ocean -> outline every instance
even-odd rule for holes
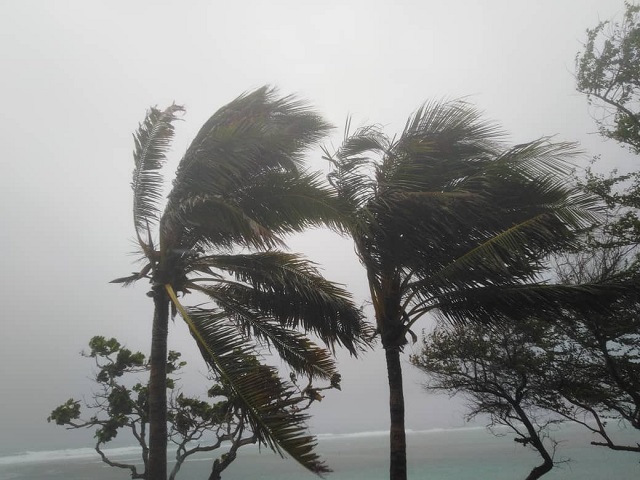
[[[409,478],[435,480],[505,480],[524,479],[530,470],[540,462],[536,452],[515,442],[510,434],[497,437],[480,427],[441,430],[409,431],[407,435]],[[612,479],[623,480],[640,479],[640,454],[614,451],[589,445],[590,434],[569,424],[553,434],[559,442],[555,461],[563,462],[542,478],[549,480],[593,480]],[[91,448],[66,450],[25,452],[20,454],[0,457],[0,480],[124,480],[130,478],[128,471],[105,466]],[[322,434],[318,436],[318,450],[334,471],[326,478],[337,480],[383,480],[388,478],[388,432],[362,432],[346,434]],[[251,446],[240,449],[238,458],[223,474],[224,480],[300,480],[318,478],[304,470],[291,460],[281,458],[268,450]],[[177,478],[194,480],[207,478],[212,456],[205,455],[186,462]],[[134,446],[108,450],[115,459],[123,461],[136,459],[138,454]],[[619,438],[632,442],[639,437],[636,432],[622,431]]]

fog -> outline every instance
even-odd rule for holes
[[[90,436],[67,433],[45,421],[52,408],[70,398],[88,394],[91,363],[78,355],[92,335],[116,336],[130,348],[149,351],[152,305],[143,284],[127,289],[107,283],[134,270],[130,177],[133,166],[131,136],[149,105],[165,106],[174,101],[187,106],[185,121],[179,123],[166,179],[170,180],[182,152],[211,113],[243,92],[266,84],[276,85],[283,94],[296,93],[309,100],[337,128],[326,144],[339,142],[346,116],[353,115],[353,126],[373,121],[384,125],[387,133],[400,132],[407,117],[425,100],[465,97],[503,125],[514,144],[550,135],[559,141],[579,141],[584,151],[583,165],[594,155],[601,155],[597,169],[632,168],[634,160],[626,151],[598,136],[586,98],[575,91],[574,59],[588,28],[623,11],[622,0],[460,1],[247,1],[243,2],[189,1],[57,1],[1,0],[0,28],[2,171],[0,178],[0,239],[3,318],[0,339],[0,453],[78,444]],[[339,353],[339,365],[343,378],[343,392],[331,392],[314,411],[313,432],[349,432],[387,429],[386,371],[379,348],[357,360]],[[314,231],[289,239],[290,247],[322,265],[326,277],[346,284],[360,304],[367,299],[366,281],[350,241],[326,231]],[[464,401],[424,394],[421,375],[406,364],[407,428],[414,429],[463,426]],[[196,391],[203,386],[206,370],[180,319],[170,326],[170,348],[182,351],[193,370],[183,378],[187,389]],[[315,170],[328,171],[318,151],[308,159]]]

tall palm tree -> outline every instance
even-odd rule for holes
[[[402,134],[391,139],[375,126],[363,127],[351,134],[347,131],[344,142],[336,152],[324,151],[333,168],[329,180],[344,203],[350,218],[349,230],[361,262],[366,270],[377,329],[385,353],[390,394],[390,477],[394,480],[406,480],[406,449],[403,386],[400,354],[409,337],[415,337],[411,329],[418,319],[432,312],[454,323],[509,321],[535,310],[538,314],[558,312],[562,306],[595,307],[611,290],[585,285],[573,287],[550,285],[542,280],[547,254],[571,242],[575,232],[595,221],[594,199],[570,186],[567,177],[572,167],[567,161],[575,152],[572,144],[548,142],[544,139],[506,149],[499,143],[501,132],[497,126],[482,120],[479,112],[463,101],[425,104],[410,117]]]
[[[265,87],[239,97],[215,113],[201,128],[180,162],[162,214],[160,209],[162,186],[161,170],[174,134],[173,124],[184,109],[175,104],[162,111],[152,107],[134,136],[133,213],[136,237],[145,264],[139,272],[113,281],[127,285],[141,279],[151,280],[154,311],[152,332],[149,417],[150,431],[147,479],[166,480],[166,379],[168,316],[180,313],[208,364],[233,392],[233,400],[245,410],[250,426],[260,442],[289,455],[315,473],[328,470],[313,451],[314,439],[306,433],[305,415],[296,408],[291,383],[280,380],[277,370],[261,363],[251,338],[275,349],[294,371],[312,378],[333,379],[335,366],[329,350],[319,347],[294,329],[299,327],[316,335],[330,348],[340,344],[354,354],[364,345],[366,332],[360,313],[345,290],[323,278],[311,263],[299,256],[274,249],[284,245],[282,235],[316,225],[338,226],[337,197],[321,185],[319,177],[301,170],[302,154],[325,134],[329,127],[307,104],[291,96],[278,98],[273,90]],[[184,306],[178,297],[194,291],[210,301],[197,307]]]

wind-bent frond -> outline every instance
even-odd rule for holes
[[[233,304],[244,304],[265,316],[276,319],[282,325],[288,328],[298,328],[315,333],[328,346],[332,348],[337,344],[346,347],[354,356],[365,345],[370,334],[368,327],[364,322],[360,311],[354,307],[348,292],[336,284],[326,280],[322,277],[312,263],[297,255],[279,252],[263,252],[254,254],[209,256],[201,259],[193,268],[206,273],[210,269],[221,269],[233,276],[238,282],[229,282],[205,287],[191,284],[190,288],[198,289],[209,295],[222,309],[229,299],[233,299]]]
[[[567,178],[575,167],[569,160],[583,153],[577,147],[577,143],[567,142],[551,142],[548,137],[542,137],[534,141],[514,146],[501,153],[487,168],[492,169],[503,169],[508,164],[511,171],[516,171],[520,174],[531,179],[550,176]]]
[[[475,322],[487,324],[499,324],[505,321],[523,321],[529,318],[544,318],[560,321],[567,311],[587,312],[605,312],[611,303],[619,299],[621,295],[633,293],[637,287],[637,281],[625,282],[612,282],[575,285],[543,284],[524,284],[505,286],[487,286],[458,290],[439,296],[435,306],[444,319],[456,324]]]
[[[190,196],[174,207],[171,214],[172,224],[182,225],[181,248],[201,248],[205,250],[241,245],[256,248],[283,247],[283,235],[318,226],[327,226],[336,230],[343,230],[345,222],[343,202],[335,193],[327,189],[317,174],[282,171],[269,171],[257,177],[248,179],[244,185],[224,195],[203,194]]]
[[[170,245],[174,245],[182,250],[192,250],[227,249],[235,245],[256,248],[263,248],[282,247],[284,242],[269,225],[259,221],[261,220],[249,215],[253,212],[244,210],[237,202],[232,202],[220,195],[209,195],[204,194],[197,196],[192,196],[186,199],[172,211],[170,217],[164,217],[163,228],[164,237]]]
[[[297,231],[309,225],[298,217],[285,219],[274,225],[270,225],[276,216],[265,217],[264,211],[250,195],[252,186],[256,191],[261,182],[264,189],[272,179],[276,185],[285,184],[286,180],[278,179],[277,174],[289,174],[289,179],[298,172],[302,155],[331,129],[306,103],[293,96],[278,98],[275,90],[264,87],[239,97],[219,110],[205,123],[180,162],[163,217],[163,227],[167,232],[167,248],[193,248],[201,243],[207,247],[229,246],[249,232],[248,241],[241,244],[263,248],[281,244],[276,232]],[[214,216],[208,223],[202,218],[221,205],[231,220],[227,233],[218,229],[225,228]],[[324,222],[328,218],[332,226],[335,222],[325,206],[318,203],[310,221]],[[300,174],[301,180],[319,187],[318,182]],[[318,189],[314,198],[321,199],[329,194]],[[236,235],[233,231],[235,226],[241,229]],[[311,194],[311,187],[306,193]]]
[[[228,319],[237,329],[237,335],[243,335],[247,341],[252,338],[270,348],[274,348],[279,357],[295,372],[313,379],[317,378],[329,381],[337,373],[335,363],[329,351],[317,346],[302,333],[284,327],[278,322],[271,318],[265,317],[258,311],[230,296],[221,295],[220,291],[213,292],[207,289],[202,289],[205,293],[209,292],[215,295],[215,303],[220,307],[210,311],[213,315]],[[193,290],[198,291],[198,287],[194,285]]]
[[[205,123],[187,151],[179,165],[167,209],[169,213],[189,197],[203,194],[224,196],[233,194],[252,180],[271,171],[297,171],[304,152],[317,143],[329,130],[330,126],[304,102],[293,96],[278,98],[274,89],[264,87],[253,92],[243,95],[219,110]]]
[[[294,386],[279,378],[276,368],[261,364],[256,356],[252,346],[246,342],[233,326],[229,326],[226,319],[220,316],[212,316],[209,312],[194,308],[186,309],[178,301],[174,292],[169,288],[170,297],[187,323],[207,363],[223,380],[233,393],[232,400],[246,412],[253,432],[261,443],[265,444],[281,455],[286,453],[308,470],[318,474],[326,473],[330,471],[313,451],[316,444],[315,437],[309,435],[306,423],[308,417],[296,407],[306,399],[294,395]]]
[[[444,152],[461,153],[454,148],[464,145],[474,145],[474,149],[485,150],[493,150],[497,139],[505,135],[503,131],[496,123],[484,120],[481,112],[471,104],[463,100],[453,100],[449,101],[437,101],[425,102],[408,120],[397,145],[402,149],[403,141],[411,145],[415,139],[422,142],[431,141]]]
[[[389,146],[389,142],[377,126],[367,126],[359,129],[352,135],[345,138],[344,144],[332,155],[327,148],[323,146],[324,158],[332,164],[332,172],[327,176],[330,183],[339,195],[351,209],[352,213],[363,206],[367,201],[375,195],[376,185],[372,175],[375,165],[370,156],[382,156]]]
[[[239,312],[235,318],[239,321],[247,335],[274,348],[281,359],[297,373],[308,377],[329,380],[337,373],[335,362],[330,352],[314,344],[306,335],[296,331],[282,327],[279,322],[246,314],[248,310],[246,308],[244,312]]]
[[[290,172],[269,172],[259,178],[255,178],[236,193],[238,203],[243,210],[251,212],[251,216],[261,223],[269,225],[273,231],[280,235],[300,231],[306,228],[324,226],[340,230],[345,220],[343,216],[344,207],[343,202],[333,191],[328,189],[318,173]]]
[[[162,111],[152,107],[148,112],[145,118],[134,135],[135,148],[133,153],[135,166],[132,179],[134,224],[140,238],[145,238],[148,227],[156,223],[158,219],[159,211],[158,202],[162,195],[162,176],[159,171],[166,160],[166,154],[171,145],[174,134],[173,122],[177,120],[180,113],[184,112],[184,108],[174,104]]]

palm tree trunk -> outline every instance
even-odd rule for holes
[[[154,297],[154,316],[152,330],[152,339],[150,361],[149,401],[149,457],[147,475],[148,480],[167,480],[167,409],[166,386],[167,349],[169,306],[169,297],[163,286],[158,286],[153,289]]]
[[[400,348],[396,346],[390,346],[385,349],[388,378],[390,397],[389,396],[390,412],[390,480],[407,480],[406,452],[405,415],[402,373],[400,358]]]

